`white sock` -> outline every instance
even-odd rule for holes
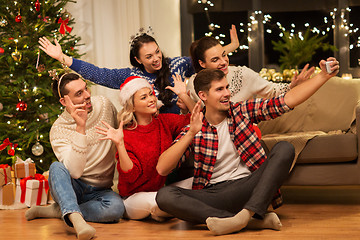
[[[247,226],[245,227],[248,229],[266,229],[281,230],[282,225],[279,218],[275,212],[270,212],[266,214],[265,213],[264,219],[261,219],[251,218]]]
[[[72,223],[77,234],[77,238],[81,240],[89,240],[94,237],[96,230],[85,221],[80,213],[75,212],[70,214],[69,215],[69,219]]]
[[[216,235],[220,235],[227,234],[239,231],[245,227],[246,227],[252,215],[252,212],[246,209],[244,209],[235,215],[236,216],[226,218],[208,217],[206,220],[207,227],[208,227],[210,231]]]
[[[48,206],[33,206],[29,209],[26,211],[25,216],[28,221],[32,220],[36,218],[61,218],[62,214],[59,206],[57,203],[54,203]]]

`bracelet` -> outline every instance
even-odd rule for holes
[[[63,70],[64,69],[67,69],[68,67],[65,63],[65,56],[63,53],[62,57],[62,61],[60,61],[62,65]]]

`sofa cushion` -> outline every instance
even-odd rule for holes
[[[297,164],[306,163],[319,163],[342,162],[348,162],[356,160],[358,155],[357,150],[357,136],[352,133],[348,133],[344,134],[331,134],[319,135],[308,141],[306,145],[302,151],[299,155],[297,160]]]
[[[360,79],[347,80],[337,77],[333,77],[312,96],[306,101],[298,106],[292,111],[285,114],[279,118],[259,123],[259,127],[263,135],[274,133],[304,132],[309,131],[322,131],[327,132],[335,130],[348,130],[355,117],[354,110],[360,97]]]

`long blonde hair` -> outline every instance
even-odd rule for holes
[[[123,107],[119,113],[118,111],[117,118],[120,125],[121,120],[122,122],[123,120],[123,128],[126,129],[132,130],[136,128],[138,124],[134,112],[134,96],[136,92],[125,102],[125,103]],[[156,116],[159,114],[159,110],[153,115]]]

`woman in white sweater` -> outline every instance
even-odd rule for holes
[[[230,86],[231,96],[231,101],[236,102],[246,100],[256,96],[266,98],[274,97],[286,92],[301,82],[307,80],[314,72],[316,68],[312,67],[308,70],[309,64],[306,65],[299,75],[295,75],[290,84],[284,83],[274,83],[264,79],[256,72],[245,66],[229,66],[229,60],[227,55],[219,41],[211,37],[204,37],[192,43],[190,50],[192,61],[196,72],[206,68],[213,69],[220,69],[225,73]],[[190,90],[190,96],[195,100],[199,100],[194,90],[193,83],[196,73],[189,80],[187,85],[187,89]]]

